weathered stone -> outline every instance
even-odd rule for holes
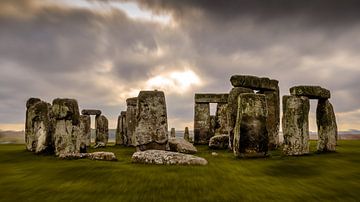
[[[202,94],[197,93],[196,95],[195,93],[195,103],[227,103],[228,98],[228,94],[214,94],[210,93]]]
[[[300,96],[302,97],[294,96],[283,96],[283,108],[282,127],[284,139],[284,146],[283,151],[285,155],[301,155],[309,153],[309,130],[308,117],[310,106],[309,99],[306,97]]]
[[[336,151],[337,132],[337,128],[336,119],[332,104],[327,100],[320,99],[318,102],[316,113],[317,124],[318,130],[318,136],[319,138],[317,142],[317,149],[319,152]]]
[[[126,111],[122,111],[120,114],[120,116],[118,118],[116,133],[116,140],[115,144],[118,145],[124,145],[126,142],[126,138],[125,136],[127,128],[126,125]]]
[[[106,147],[106,144],[103,142],[99,142],[95,144],[94,147],[95,148],[102,148]]]
[[[228,126],[227,128],[229,136],[229,149],[232,150],[233,146],[234,133],[234,129],[236,124],[237,113],[238,107],[238,96],[243,93],[253,93],[253,90],[252,90],[248,88],[239,87],[235,87],[230,91],[228,99],[227,112],[227,120]]]
[[[215,117],[216,124],[214,130],[214,135],[217,135],[228,134],[227,127],[227,106],[229,105],[222,103],[218,103]]]
[[[229,136],[227,135],[216,135],[211,138],[210,137],[209,146],[211,149],[227,149],[229,146]]]
[[[108,141],[109,135],[108,130],[109,132],[108,126],[108,122],[107,118],[103,115],[100,115],[95,117],[95,121],[96,135],[95,144],[98,145],[102,143],[106,146],[106,145]]]
[[[207,165],[207,162],[208,163],[206,159],[188,154],[185,154],[174,152],[158,150],[149,150],[145,151],[135,152],[132,156],[132,162],[135,163],[149,164],[168,165]]]
[[[267,128],[269,136],[269,149],[274,150],[272,149],[276,149],[279,145],[279,137],[280,117],[280,104],[279,89],[278,87],[276,91],[260,91],[257,93],[264,94],[266,98],[268,115],[267,118]]]
[[[194,116],[194,143],[197,144],[208,144],[208,141],[212,135],[210,129],[211,120],[210,117],[210,108],[208,103],[195,103]]]
[[[175,128],[171,128],[170,137],[175,138],[176,136]]]
[[[56,120],[54,136],[55,154],[59,155],[63,153],[80,153],[80,148],[77,143],[78,138],[81,134],[80,125],[80,117],[78,105],[77,101],[74,99],[62,99],[58,98],[53,100],[52,111],[52,115]]]
[[[184,135],[184,139],[189,142],[190,142],[189,128],[187,127],[185,127]]]
[[[135,134],[134,136],[135,131],[137,118],[136,119],[137,103],[138,98],[136,97],[132,97],[134,98],[128,98],[126,101],[127,105],[126,118],[126,122],[127,130],[125,136],[125,144],[128,146],[134,146],[135,144]]]
[[[208,136],[206,140],[207,143],[207,145],[211,137],[213,137],[215,134],[215,129],[217,126],[216,116],[214,115],[210,115],[210,133],[209,131]]]
[[[62,159],[69,159],[67,160],[76,159],[82,159],[87,158],[93,160],[97,160],[112,161],[116,161],[117,159],[114,153],[110,152],[95,152],[93,153],[63,153],[59,155],[59,158]]]
[[[246,93],[240,95],[238,99],[238,112],[235,130],[234,135],[234,145],[233,147],[234,155],[238,157],[263,157],[267,155],[268,149],[268,132],[266,126],[267,113],[266,100],[265,96],[260,94]]]
[[[290,93],[291,95],[300,96],[305,96],[309,98],[310,99],[329,99],[331,96],[330,91],[326,89],[319,86],[296,86],[291,88],[290,89]]]
[[[235,87],[242,87],[249,88],[255,90],[271,90],[276,91],[278,87],[278,81],[276,80],[271,79],[263,77],[264,78],[254,76],[246,75],[233,75],[230,80],[232,85]]]
[[[88,146],[89,148],[91,144],[91,119],[89,115],[80,115],[80,134],[78,137],[77,144],[80,149],[81,154],[82,153],[86,152]]]
[[[197,152],[197,151],[196,147],[192,146],[194,145],[185,140],[181,138],[169,138],[168,142],[169,142],[170,151],[178,152],[182,153],[193,154]]]
[[[27,102],[26,106],[27,106],[26,114],[25,133],[25,141],[27,150],[36,152],[37,153],[48,152],[52,152],[53,145],[52,143],[53,123],[50,116],[51,109],[51,105],[39,99],[35,98],[30,98]]]
[[[101,113],[101,110],[89,109],[83,109],[81,112],[82,115],[94,115],[98,116],[101,115],[102,111]]]
[[[164,93],[162,91],[158,91],[140,91],[138,96],[138,100],[136,118],[135,139],[135,143],[136,147],[142,151],[150,149],[160,149],[165,150],[167,145],[168,137],[168,132],[167,113],[165,97]]]

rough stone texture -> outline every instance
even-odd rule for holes
[[[81,112],[82,115],[94,115],[98,116],[101,115],[102,111],[101,113],[101,110],[89,109],[83,109]]]
[[[54,138],[55,154],[58,155],[64,153],[80,153],[80,148],[77,143],[78,137],[81,133],[80,126],[80,117],[78,105],[77,101],[74,99],[62,99],[58,98],[53,100],[52,111],[52,115],[56,120]]]
[[[195,93],[195,103],[227,103],[228,98],[228,94],[210,94],[212,93],[201,94],[197,93],[196,95]]]
[[[195,103],[194,116],[194,143],[197,144],[208,144],[208,141],[212,135],[210,129],[211,120],[210,119],[210,108],[208,103]]]
[[[267,155],[268,149],[268,132],[266,127],[267,115],[266,99],[264,95],[258,94],[249,93],[245,93],[240,95],[238,99],[238,112],[235,130],[234,135],[234,145],[233,147],[234,155],[238,157],[263,157]]]
[[[125,144],[128,146],[134,146],[135,144],[135,134],[134,136],[135,131],[137,118],[136,119],[137,104],[138,98],[136,97],[132,97],[134,98],[128,98],[126,101],[127,105],[126,118],[126,122],[127,130],[125,136]]]
[[[184,139],[189,142],[190,142],[189,128],[187,127],[185,127],[184,135]]]
[[[229,138],[229,148],[231,151],[233,147],[234,131],[236,123],[237,114],[238,106],[238,96],[243,93],[253,93],[253,90],[252,90],[248,88],[238,87],[234,87],[230,92],[228,98],[227,113],[227,117],[228,129],[227,127]]]
[[[50,116],[51,109],[51,105],[37,98],[30,98],[26,104],[27,108],[26,112],[25,135],[25,142],[27,150],[36,152],[37,153],[47,152],[51,152],[53,147],[52,140],[53,127],[53,123]]]
[[[169,138],[168,142],[169,142],[170,151],[178,152],[183,153],[189,154],[193,154],[197,152],[197,150],[195,146],[187,141],[181,138]]]
[[[125,136],[127,128],[126,125],[126,111],[122,111],[120,114],[120,116],[118,118],[116,133],[116,140],[115,144],[118,145],[124,145],[126,142],[126,136]]]
[[[300,96],[305,96],[309,98],[310,99],[329,99],[331,96],[330,91],[326,89],[319,86],[296,86],[291,88],[290,89],[290,93],[291,95]]]
[[[103,143],[105,147],[108,141],[109,135],[108,130],[109,132],[108,125],[108,121],[106,117],[103,115],[99,115],[101,116],[96,116],[95,121],[96,134],[95,145],[98,145],[102,143]]]
[[[279,89],[278,87],[276,91],[259,91],[259,93],[264,94],[266,98],[268,115],[267,118],[267,128],[269,136],[269,149],[274,150],[272,149],[276,149],[279,145],[279,138],[280,118],[280,104]]]
[[[78,147],[80,147],[80,152],[82,153],[86,152],[88,146],[89,148],[91,144],[91,120],[90,115],[81,115],[80,118],[80,131],[81,131],[77,141]]]
[[[175,128],[171,128],[170,137],[175,138],[176,136]]]
[[[138,97],[138,101],[136,117],[135,140],[135,145],[140,151],[151,149],[160,149],[165,150],[168,139],[168,132],[167,113],[165,97],[164,93],[162,91],[158,91],[140,91]]]
[[[216,123],[214,133],[216,135],[228,134],[227,127],[227,107],[228,105],[223,103],[219,103],[218,102],[217,107],[215,118]]]
[[[103,142],[99,142],[95,144],[94,147],[95,148],[102,148],[106,147],[106,144]]]
[[[300,96],[302,97],[294,96],[283,96],[283,108],[282,127],[284,138],[284,146],[283,151],[285,155],[301,155],[309,153],[309,130],[308,117],[310,106],[309,99],[306,97]]]
[[[63,153],[59,155],[59,158],[62,159],[69,159],[67,160],[74,159],[80,159],[87,158],[93,160],[113,161],[114,161],[118,160],[117,159],[114,153],[110,152],[96,152],[92,153]]]
[[[213,137],[215,134],[215,129],[217,125],[216,118],[216,116],[214,115],[210,115],[210,131],[206,140],[207,145],[211,137]]]
[[[271,90],[276,91],[278,87],[278,81],[276,80],[271,79],[263,77],[264,78],[254,76],[246,75],[233,75],[230,80],[232,85],[235,87],[242,87],[249,88],[255,90]]]
[[[212,137],[209,142],[209,147],[212,149],[228,149],[229,145],[229,136],[227,135],[216,135]]]
[[[317,149],[319,152],[336,151],[337,131],[337,126],[336,119],[332,104],[327,100],[320,99],[318,102],[316,113],[317,124],[318,130],[318,134],[319,138],[317,142]]]
[[[151,164],[166,165],[207,165],[207,160],[203,158],[194,156],[189,154],[184,154],[176,152],[165,151],[159,150],[149,150],[145,151],[135,152],[132,157],[132,162],[135,163]]]

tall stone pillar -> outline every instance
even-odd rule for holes
[[[140,91],[138,98],[138,103],[136,116],[135,139],[135,145],[137,149],[142,151],[152,149],[165,150],[168,140],[168,132],[167,113],[165,97],[164,93],[162,91],[158,91]]]
[[[211,122],[210,117],[210,108],[209,103],[195,103],[194,116],[194,143],[197,144],[208,144],[208,142],[211,136],[210,131],[210,126]]]
[[[336,146],[337,128],[336,119],[332,104],[326,99],[319,99],[316,111],[316,116],[318,131],[318,139],[317,150],[320,152],[334,151],[336,150]]]
[[[91,143],[91,119],[90,115],[80,115],[80,130],[81,132],[78,138],[78,147],[80,147],[80,152],[84,153],[87,149],[87,147],[90,147]]]
[[[185,127],[184,135],[184,139],[189,142],[190,142],[189,128],[187,127]]]
[[[102,147],[106,146],[106,145],[108,141],[109,135],[108,130],[109,132],[108,125],[108,120],[104,115],[100,115],[95,117],[95,122],[96,134],[95,145],[98,147]]]
[[[309,98],[302,96],[283,96],[283,110],[282,127],[284,138],[284,146],[283,151],[285,155],[301,155],[309,153],[309,129],[308,116],[310,108]]]
[[[249,93],[245,93],[240,95],[238,99],[238,112],[235,130],[234,135],[234,140],[233,147],[234,155],[238,157],[263,157],[267,155],[268,149],[268,132],[266,127],[267,115],[266,99],[264,95],[258,94]]]
[[[136,117],[137,104],[138,98],[136,97],[132,97],[134,98],[129,98],[126,100],[127,106],[126,117],[126,121],[127,131],[125,136],[126,138],[126,145],[129,146],[133,146],[135,145],[134,134],[137,120]]]
[[[171,138],[175,138],[176,136],[175,128],[171,128],[170,136]]]
[[[213,135],[219,135],[228,134],[227,127],[227,108],[228,104],[224,103],[218,103],[217,106],[215,121],[216,121],[215,134]]]
[[[227,112],[227,129],[229,136],[229,148],[231,151],[233,147],[234,131],[236,123],[237,114],[238,106],[238,96],[243,93],[253,93],[253,90],[252,90],[248,88],[239,87],[235,87],[230,91],[228,99]]]
[[[118,117],[117,127],[116,132],[116,145],[125,145],[126,141],[126,136],[125,138],[126,130],[126,111],[122,111]]]

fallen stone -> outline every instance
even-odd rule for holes
[[[166,165],[207,165],[208,163],[206,159],[188,154],[185,154],[174,152],[159,150],[146,150],[148,151],[143,151],[135,152],[132,156],[132,162],[135,163],[149,164]]]
[[[319,86],[296,86],[291,88],[290,89],[290,93],[291,95],[300,96],[304,96],[309,98],[310,99],[329,99],[331,96],[330,91],[326,89]]]
[[[211,155],[214,156],[218,156],[218,153],[214,152],[212,152]]]
[[[90,155],[87,153],[63,153],[58,156],[61,159],[65,159],[69,160],[76,159],[81,159],[86,158]]]
[[[108,122],[107,118],[103,115],[99,115],[101,116],[96,116],[95,121],[96,135],[95,144],[98,145],[103,143],[106,147],[108,141],[109,135]]]
[[[164,92],[154,90],[156,91],[140,91],[138,98],[138,103],[136,116],[137,118],[135,132],[135,146],[142,151],[150,149],[156,149],[165,150],[167,145],[168,137],[168,130],[167,113],[165,97]]]
[[[101,115],[102,111],[101,113],[101,110],[89,109],[83,109],[81,112],[82,115],[94,115],[98,116]]]
[[[276,91],[278,87],[278,81],[264,77],[263,78],[254,76],[246,75],[233,75],[230,80],[232,85],[235,87],[242,87],[249,88],[255,90],[271,90]]]
[[[209,147],[212,149],[228,149],[229,145],[229,136],[227,135],[216,135],[212,137],[209,142]]]
[[[92,153],[63,153],[59,155],[59,158],[62,159],[69,159],[67,160],[76,159],[82,159],[86,158],[91,160],[95,160],[112,161],[117,161],[117,159],[114,153],[112,152],[94,152]]]
[[[197,152],[197,150],[195,146],[187,141],[181,138],[169,138],[168,143],[169,143],[170,151],[184,153],[189,154],[193,154]]]
[[[106,147],[106,144],[103,142],[99,142],[95,144],[94,147],[95,148],[102,148]]]
[[[337,128],[336,119],[332,104],[327,100],[319,100],[318,103],[316,111],[316,115],[318,131],[318,135],[317,148],[318,152],[329,152],[336,151],[337,135]]]
[[[306,97],[300,96],[302,97],[294,96],[283,96],[283,108],[282,127],[284,139],[284,143],[283,151],[285,155],[303,155],[309,153],[309,128],[308,117],[310,106],[309,99]]]

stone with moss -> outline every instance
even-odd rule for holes
[[[211,138],[209,142],[209,148],[214,149],[228,149],[229,145],[229,137],[230,136],[222,134],[224,135],[216,135]]]
[[[104,146],[106,146],[108,142],[109,135],[108,120],[104,115],[100,115],[95,117],[95,126],[96,132],[95,145],[97,145],[101,144]]]
[[[125,140],[124,144],[128,146],[134,146],[135,144],[135,131],[137,119],[136,115],[137,109],[137,104],[138,98],[136,97],[131,97],[133,98],[128,98],[126,101],[127,105],[126,116],[126,125],[127,129],[125,135]]]
[[[295,86],[291,88],[290,89],[290,93],[291,95],[300,96],[304,96],[309,98],[310,99],[329,99],[331,96],[330,91],[326,89],[319,86],[309,86],[304,85],[300,86]]]
[[[84,153],[85,152],[86,152],[88,147],[90,147],[91,141],[91,120],[90,115],[80,115],[80,135],[78,136],[77,145],[80,149],[80,152]]]
[[[336,151],[337,135],[338,135],[336,119],[333,107],[329,100],[325,100],[321,99],[318,103],[316,111],[316,115],[318,131],[318,135],[317,148],[318,152],[331,152]]]
[[[189,154],[193,154],[197,152],[197,150],[195,146],[189,142],[181,138],[169,138],[168,142],[169,144],[170,151],[178,152],[183,153]]]
[[[58,98],[53,100],[52,111],[54,115],[54,118],[58,120],[71,120],[72,122],[72,124],[77,125],[80,123],[80,117],[78,104],[76,100],[74,99],[62,98]]]
[[[273,79],[271,79],[264,77],[260,77],[248,75],[233,75],[230,79],[231,84],[235,87],[242,87],[249,88],[255,90],[271,90],[276,91],[278,87],[278,81]]]

